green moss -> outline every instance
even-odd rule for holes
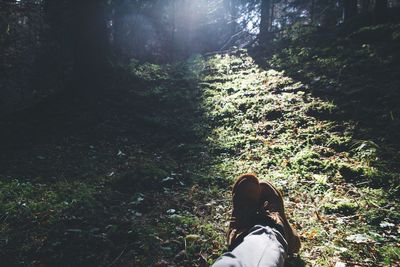
[[[44,212],[50,209],[54,209],[56,212],[52,215],[56,215],[61,212],[61,211],[74,205],[80,205],[84,203],[91,205],[94,201],[94,195],[96,192],[96,188],[89,184],[82,182],[59,182],[50,186],[45,184],[35,184],[28,182],[24,182],[16,180],[5,182],[0,182],[0,209],[3,214],[8,214],[12,216],[18,216],[18,214],[24,214],[27,216],[34,216],[34,214]]]
[[[163,66],[155,64],[147,63],[141,63],[137,60],[131,60],[129,67],[131,74],[132,74],[139,79],[143,80],[144,81],[152,81],[157,80],[164,79],[168,78],[168,75]]]
[[[155,189],[160,188],[163,179],[170,176],[171,171],[177,169],[176,162],[165,159],[161,161],[155,162],[148,160],[150,159],[143,158],[141,163],[135,166],[133,170],[115,176],[108,181],[113,188],[119,190],[123,192],[137,192],[142,190]]]
[[[400,247],[396,247],[395,244],[390,244],[388,245],[384,245],[378,249],[382,256],[384,263],[389,266],[398,264],[400,261]]]
[[[340,135],[331,134],[328,139],[327,141],[327,145],[332,148],[339,152],[348,150],[351,145],[350,146],[352,140],[350,136],[338,136]]]
[[[363,171],[362,167],[358,166],[354,166],[347,164],[343,164],[339,166],[339,172],[342,177],[347,181],[354,181],[361,180],[361,178],[364,172]]]
[[[309,105],[307,109],[307,113],[309,116],[313,116],[322,119],[331,119],[338,111],[337,107],[334,103],[330,102],[314,102]]]
[[[309,148],[305,148],[299,152],[290,160],[292,169],[296,171],[299,171],[303,173],[306,172],[318,172],[322,171],[325,167],[325,163],[321,160],[320,155],[320,154],[314,151]]]
[[[358,209],[359,208],[357,204],[348,200],[341,200],[334,203],[327,203],[322,206],[324,207],[322,207],[325,213],[330,214],[337,213],[348,216],[349,215],[353,215]]]

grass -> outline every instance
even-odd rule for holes
[[[124,75],[115,86],[119,95],[101,103],[96,109],[86,111],[83,123],[82,114],[68,113],[72,117],[58,123],[59,132],[48,132],[49,125],[25,124],[24,129],[44,129],[39,136],[8,150],[0,159],[2,170],[0,188],[0,257],[7,266],[45,265],[78,266],[202,266],[213,263],[226,248],[225,237],[230,207],[230,185],[238,174],[255,171],[261,179],[269,179],[283,191],[289,219],[302,236],[303,248],[298,256],[290,259],[287,266],[332,266],[341,261],[350,266],[382,266],[399,264],[399,228],[398,181],[397,144],[386,134],[383,141],[376,138],[380,133],[377,118],[383,114],[398,113],[390,105],[385,108],[376,103],[368,108],[361,103],[362,111],[350,112],[348,101],[358,100],[347,95],[343,98],[333,97],[330,90],[348,90],[348,79],[338,81],[334,68],[349,60],[346,46],[335,48],[317,47],[318,58],[310,54],[315,50],[297,43],[268,58],[270,67],[262,69],[245,50],[205,58],[193,57],[187,62],[165,65],[143,64],[134,61],[123,71]],[[363,57],[375,49],[371,46],[361,47],[352,57]],[[395,129],[398,118],[394,115],[384,129]],[[365,124],[364,110],[373,115],[372,124]],[[358,81],[352,88],[351,95],[359,93]],[[343,50],[338,57],[333,56],[331,49]],[[297,66],[306,66],[299,79]],[[70,124],[83,125],[66,132]],[[285,71],[271,69],[272,65]]]

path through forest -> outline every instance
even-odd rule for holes
[[[13,133],[20,130],[20,135],[8,135],[9,140],[18,140],[18,136],[25,136],[24,143],[13,146],[9,142],[7,153],[1,154],[2,179],[0,183],[0,249],[0,254],[10,265],[31,263],[35,266],[51,266],[62,261],[62,265],[135,266],[203,266],[214,261],[225,248],[225,238],[230,206],[230,186],[235,177],[244,172],[256,172],[261,179],[269,179],[283,191],[290,220],[302,236],[303,247],[299,256],[289,261],[289,266],[334,266],[340,262],[351,266],[374,266],[387,264],[399,250],[398,231],[398,205],[383,188],[371,188],[364,178],[376,171],[370,163],[376,152],[375,145],[367,140],[354,140],[354,121],[344,119],[334,102],[313,95],[310,86],[289,78],[284,72],[260,69],[244,49],[228,54],[218,54],[207,58],[195,57],[187,62],[162,66],[132,62],[128,75],[122,77],[115,88],[132,87],[123,97],[110,99],[101,104],[101,109],[69,112],[67,119],[43,123],[32,118],[17,126],[11,121],[2,122],[3,127]]]

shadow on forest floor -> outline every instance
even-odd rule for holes
[[[62,99],[39,106],[4,119],[0,123],[2,130],[0,141],[2,152],[0,159],[1,179],[0,190],[2,221],[1,225],[0,258],[9,266],[24,264],[69,266],[121,264],[148,265],[155,262],[159,257],[172,258],[180,251],[184,249],[183,240],[171,240],[187,232],[194,224],[205,236],[216,234],[206,221],[211,209],[205,203],[224,201],[210,196],[211,184],[204,177],[210,159],[207,144],[204,139],[208,130],[200,126],[205,119],[200,103],[201,96],[197,85],[199,81],[195,63],[190,64],[180,63],[162,66],[133,62],[127,70],[121,70],[120,77],[115,77],[114,92],[105,99],[87,101],[83,99]],[[188,265],[186,257],[176,259],[184,265]],[[201,184],[207,185],[207,189],[202,189]],[[201,258],[197,255],[193,262]]]
[[[196,94],[185,88],[185,92],[179,92],[180,87],[191,87],[189,81],[181,80],[181,84],[175,84],[176,88],[172,88],[165,84],[172,81],[156,81],[160,84],[153,85],[122,74],[124,81],[116,84],[112,90],[116,91],[95,103],[76,98],[60,99],[17,113],[1,121],[2,132],[0,141],[4,152],[1,156],[1,162],[4,166],[2,175],[7,176],[7,171],[21,178],[26,178],[30,180],[35,177],[73,180],[85,178],[95,175],[104,175],[108,173],[122,155],[128,157],[137,154],[137,145],[146,145],[150,151],[155,151],[162,146],[175,146],[176,142],[187,143],[201,143],[199,134],[193,129],[196,120],[201,120],[202,115],[196,106],[195,97],[190,97],[182,94],[189,93]],[[175,153],[175,156],[184,158],[183,153]],[[133,87],[130,91],[119,87]],[[174,90],[178,91],[169,94],[166,90]],[[15,167],[11,160],[16,158]],[[165,90],[164,92],[154,92],[157,90]],[[137,81],[142,84],[136,86]],[[94,170],[99,172],[90,173]],[[23,159],[24,154],[27,158]],[[140,90],[134,88],[140,87]]]

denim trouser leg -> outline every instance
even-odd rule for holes
[[[232,251],[224,254],[218,259],[212,267],[254,267],[258,266],[263,267],[279,267],[283,266],[287,251],[287,242],[278,231],[268,226],[256,225],[251,229],[249,234],[245,237],[243,242]]]

